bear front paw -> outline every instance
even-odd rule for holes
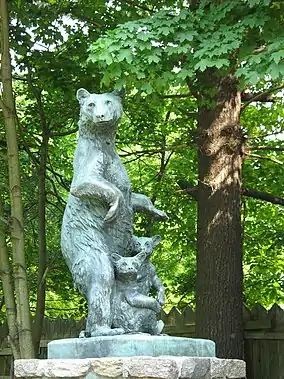
[[[104,219],[104,222],[108,223],[111,222],[116,219],[118,215],[121,210],[125,205],[123,197],[121,193],[113,202],[110,203],[110,207]]]
[[[159,210],[156,208],[154,208],[153,214],[156,219],[159,220],[165,220],[165,221],[169,219],[168,215],[163,211]]]

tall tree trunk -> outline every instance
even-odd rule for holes
[[[38,276],[37,299],[34,332],[34,340],[35,354],[39,354],[40,343],[44,318],[45,306],[46,281],[47,263],[46,238],[46,171],[49,136],[45,127],[42,134],[42,141],[40,153],[39,179],[38,202],[38,214],[39,218],[38,235],[39,257],[38,268]]]
[[[8,253],[6,241],[6,232],[7,226],[4,222],[4,217],[3,204],[0,198],[0,276],[2,281],[3,289],[5,296],[5,300],[7,321],[9,334],[9,341],[13,354],[14,359],[21,359],[18,334],[17,321],[16,306],[15,302],[12,278],[11,269],[8,257]]]
[[[223,358],[243,358],[242,277],[242,252],[241,201],[242,135],[240,125],[240,114],[241,100],[237,85],[231,77],[220,79],[206,73],[200,84],[215,93],[215,105],[209,106],[201,102],[198,115],[199,140],[198,147],[199,186],[198,191],[198,226],[197,255],[197,281],[196,328],[198,337],[208,338],[216,341],[217,356]]]
[[[29,71],[27,77],[30,88],[34,95],[37,102],[39,114],[41,122],[42,131],[41,138],[42,136],[42,141],[40,149],[40,160],[38,168],[38,176],[39,180],[38,185],[38,245],[39,249],[38,272],[37,300],[35,317],[33,338],[35,350],[35,354],[38,355],[39,351],[43,325],[45,308],[46,286],[47,261],[46,238],[46,174],[48,151],[48,147],[50,135],[50,131],[45,114],[41,94],[41,90],[34,85],[32,79],[32,72],[29,67]]]
[[[20,170],[18,149],[16,125],[16,113],[12,88],[12,81],[11,60],[9,48],[9,29],[7,0],[0,0],[1,32],[1,69],[3,88],[3,94],[0,103],[3,111],[5,127],[8,156],[9,187],[10,191],[11,207],[11,234],[13,262],[13,269],[15,289],[17,312],[17,319],[21,358],[34,358],[34,353],[32,338],[28,290],[26,272],[24,248],[24,239],[23,216],[20,182]]]

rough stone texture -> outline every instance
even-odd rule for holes
[[[123,374],[123,360],[121,359],[109,358],[97,358],[99,359],[95,359],[91,360],[91,367],[92,371],[98,375],[103,376],[101,377],[112,378],[121,377]]]
[[[232,379],[239,378],[239,373],[242,372],[244,362],[240,360],[220,359],[216,358],[211,360],[211,370],[210,374],[212,379],[222,378],[226,379],[228,378]],[[245,377],[245,371],[243,371],[243,377]]]
[[[15,361],[15,375],[16,375],[20,377],[43,377],[44,375],[44,370],[46,366],[46,362],[47,361],[35,359],[27,360],[22,359],[24,360],[19,360]]]
[[[53,341],[48,344],[48,358],[56,359],[81,358],[120,357],[143,356],[149,356],[154,357],[167,355],[168,356],[215,357],[215,343],[209,340],[166,336],[153,336],[142,334],[134,334],[132,335],[110,336],[103,336],[80,339],[78,338],[57,340]]]
[[[85,377],[90,370],[91,364],[90,360],[72,359],[65,360],[57,359],[52,360],[18,360],[15,364],[15,375],[19,377],[41,377],[45,378],[56,377],[62,378],[67,377],[77,378],[78,377]]]
[[[196,357],[192,357],[188,359],[181,358],[181,365],[180,378],[192,378],[205,379],[210,378],[210,363],[211,359],[207,359]]]
[[[173,359],[166,357],[156,357],[158,358],[150,357],[135,357],[127,359],[124,363],[123,377],[134,378],[150,378],[173,379],[177,379],[179,376],[180,367],[179,366],[179,362]]]
[[[16,378],[67,378],[90,379],[128,378],[139,379],[137,378],[178,379],[245,379],[246,375],[245,365],[244,361],[228,359],[229,360],[205,357],[174,357],[170,356],[150,357],[137,357],[114,358],[76,359],[58,359],[36,360],[15,360],[15,374]]]

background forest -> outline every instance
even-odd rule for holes
[[[168,214],[169,221],[155,224],[150,218],[138,216],[135,221],[135,235],[161,235],[163,239],[152,258],[166,289],[167,301],[166,310],[175,305],[180,309],[189,304],[195,306],[197,226],[198,144],[198,99],[194,94],[200,73],[217,69],[227,76],[234,54],[241,51],[240,60],[247,71],[238,75],[242,92],[241,129],[244,145],[242,153],[242,173],[241,232],[238,237],[243,243],[244,303],[250,307],[258,302],[267,308],[274,303],[284,304],[284,220],[283,216],[284,112],[283,108],[284,32],[280,27],[280,20],[283,24],[283,3],[275,1],[250,0],[238,2],[230,1],[125,1],[61,0],[29,1],[8,1],[10,16],[10,42],[13,72],[13,88],[17,113],[17,126],[24,219],[25,253],[31,312],[51,318],[62,317],[82,318],[86,313],[86,302],[73,287],[72,278],[60,252],[60,227],[72,177],[72,161],[76,143],[79,106],[75,97],[76,90],[82,86],[91,92],[101,93],[125,86],[127,91],[124,106],[124,115],[117,134],[117,148],[131,179],[134,191],[147,194],[157,206]],[[11,208],[9,194],[7,152],[3,113],[0,113],[0,192],[4,210],[3,219],[9,222]],[[199,43],[197,61],[180,67],[174,62],[181,62],[186,49],[190,50],[191,43]],[[198,11],[210,15],[196,31],[187,14]],[[236,25],[241,18],[246,32],[246,40],[242,40],[231,25]],[[0,319],[4,322],[6,308],[3,290],[0,282]],[[168,42],[167,58],[160,56],[162,40]],[[129,41],[135,41],[136,56],[132,54]],[[196,83],[190,73],[190,64],[197,73]],[[177,21],[171,23],[172,17],[179,17],[180,30],[176,30]],[[156,44],[151,42],[154,31],[158,35]],[[152,35],[143,33],[146,23]],[[214,29],[221,33],[210,40]],[[11,247],[11,240],[7,232],[8,251]],[[214,14],[212,4],[221,8]],[[191,92],[186,79],[192,80]],[[249,50],[254,52],[246,58]]]

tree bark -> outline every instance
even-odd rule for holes
[[[35,350],[35,355],[39,354],[40,343],[44,318],[45,307],[46,289],[47,258],[46,239],[46,173],[47,167],[48,147],[50,135],[50,132],[47,120],[45,114],[41,95],[41,91],[39,88],[35,87],[32,80],[31,71],[28,71],[28,83],[34,95],[37,102],[39,115],[40,116],[42,131],[41,135],[42,141],[40,148],[40,156],[38,164],[38,176],[39,180],[38,185],[38,246],[39,250],[38,271],[37,299],[33,338]]]
[[[8,8],[6,0],[0,0],[1,32],[1,71],[3,87],[3,94],[0,103],[3,111],[5,127],[8,157],[9,184],[11,204],[11,234],[13,262],[13,270],[17,312],[17,319],[21,358],[34,358],[34,352],[32,340],[28,290],[26,273],[24,247],[24,239],[23,216],[20,181],[20,170],[18,149],[16,125],[16,113],[13,95],[12,83],[11,60],[9,46],[9,35]]]
[[[198,337],[213,339],[216,343],[217,356],[221,358],[243,358],[242,278],[242,237],[241,214],[241,201],[242,135],[240,125],[241,95],[234,80],[228,76],[225,80],[205,73],[200,84],[202,94],[202,87],[215,93],[214,104],[210,106],[203,102],[205,96],[199,100],[198,125],[199,134],[198,149],[198,172],[199,176],[198,201],[197,273],[196,304],[196,328]]]
[[[9,334],[9,341],[13,354],[14,359],[21,359],[18,334],[17,321],[16,306],[15,302],[11,270],[8,257],[8,253],[6,241],[6,233],[7,225],[3,222],[4,218],[3,204],[0,198],[0,277],[2,281],[3,289],[5,296],[5,300],[7,321]]]
[[[42,141],[40,155],[39,178],[38,203],[38,217],[39,215],[38,234],[39,260],[38,265],[38,278],[37,297],[36,312],[34,326],[34,340],[35,354],[39,354],[40,343],[44,318],[45,306],[46,282],[47,259],[46,240],[46,171],[49,136],[45,127],[42,134]]]

